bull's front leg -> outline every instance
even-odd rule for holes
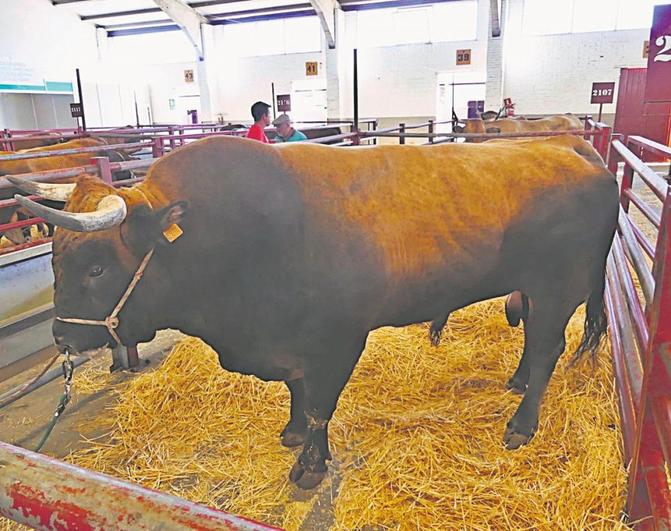
[[[307,432],[302,451],[291,470],[289,479],[302,489],[312,489],[322,481],[327,471],[326,461],[331,459],[328,441],[328,424],[336,407],[338,399],[353,370],[365,345],[365,337],[354,344],[350,343],[346,348],[337,349],[335,342],[314,358],[306,360],[304,373],[305,403],[305,416],[307,423]],[[342,339],[339,343],[342,348]]]

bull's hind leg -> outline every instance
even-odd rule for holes
[[[504,441],[508,449],[515,449],[529,442],[537,430],[540,405],[548,383],[558,360],[565,347],[565,330],[569,320],[579,303],[568,302],[558,293],[556,297],[532,297],[532,307],[525,328],[525,351],[524,356],[527,360],[529,375],[526,393],[513,417],[508,423],[504,436]]]
[[[301,446],[305,440],[307,429],[307,424],[305,414],[305,393],[303,379],[298,379],[285,382],[290,392],[291,399],[290,412],[290,419],[280,435],[282,445],[289,447]]]

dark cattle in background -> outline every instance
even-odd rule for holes
[[[509,384],[527,391],[505,431],[504,441],[511,450],[531,440],[537,427],[540,403],[556,363],[565,346],[564,329],[577,306],[586,301],[585,336],[576,355],[595,350],[606,330],[603,300],[605,263],[615,229],[618,210],[618,185],[592,146],[574,135],[524,142],[422,146],[384,146],[352,150],[300,143],[270,146],[240,138],[210,137],[178,149],[154,163],[145,181],[133,188],[116,190],[96,178],[82,177],[70,195],[64,213],[21,199],[34,213],[64,227],[54,235],[55,312],[54,337],[60,349],[83,351],[121,340],[127,346],[151,340],[158,329],[173,328],[201,338],[218,352],[221,365],[228,370],[286,382],[291,394],[291,417],[281,436],[285,446],[304,445],[289,477],[302,488],[313,488],[324,476],[329,458],[327,427],[339,396],[361,354],[369,331],[382,326],[401,326],[438,319],[468,304],[519,290],[530,300],[523,357]],[[78,319],[104,320],[116,305],[135,273],[147,269],[120,313],[118,328],[78,323]]]

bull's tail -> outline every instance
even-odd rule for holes
[[[594,278],[593,289],[588,298],[586,308],[586,312],[583,337],[571,361],[571,366],[580,360],[583,355],[587,352],[591,353],[593,363],[595,363],[598,350],[607,332],[607,320],[604,301],[605,283],[605,264],[600,270],[598,276]]]

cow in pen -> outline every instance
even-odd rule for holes
[[[618,210],[618,185],[590,144],[574,135],[522,142],[343,148],[306,144],[271,146],[243,139],[223,137],[206,138],[178,149],[152,164],[144,183],[118,191],[95,177],[83,176],[75,183],[47,187],[10,178],[17,187],[66,203],[63,212],[17,196],[22,205],[58,227],[54,237],[55,308],[54,337],[60,350],[83,351],[120,342],[129,345],[149,341],[158,329],[173,328],[203,339],[218,353],[222,368],[286,383],[291,395],[290,419],[280,436],[285,446],[303,446],[289,477],[302,489],[317,486],[327,472],[329,419],[373,329],[431,321],[466,305],[519,290],[530,300],[523,357],[510,385],[524,387],[526,394],[504,430],[504,443],[512,450],[530,441],[536,431],[541,400],[565,342],[565,327],[578,306],[587,301],[585,334],[577,354],[596,349],[606,329],[603,299],[605,262],[615,230]]]

